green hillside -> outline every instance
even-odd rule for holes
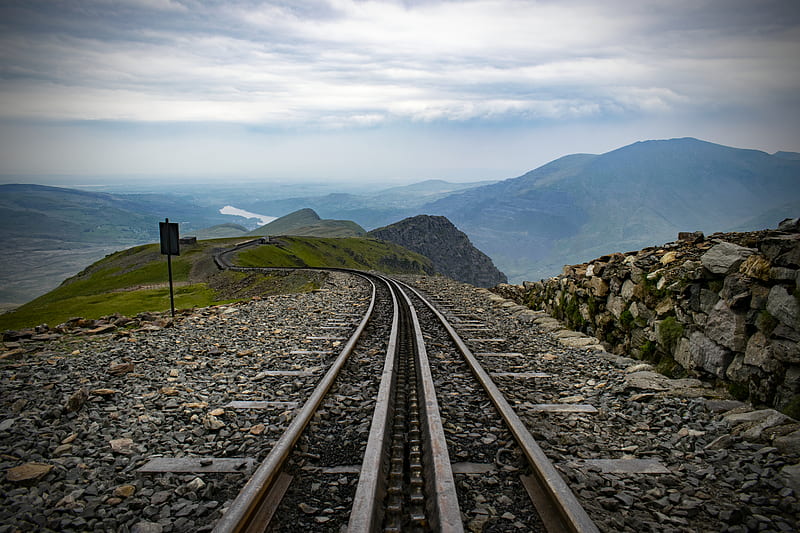
[[[57,288],[9,313],[0,315],[0,331],[30,327],[45,323],[53,326],[78,316],[92,319],[116,313],[131,316],[147,311],[164,311],[169,309],[169,295],[166,257],[160,254],[159,244],[139,246],[109,255],[78,274],[66,280]],[[321,285],[325,275],[311,271],[278,271],[270,273],[250,273],[218,270],[213,259],[214,254],[238,243],[239,238],[199,241],[196,245],[181,246],[181,255],[172,258],[176,308],[200,307],[249,298],[253,296],[313,290]],[[238,254],[237,263],[243,266],[286,267],[342,267],[398,273],[433,273],[430,261],[399,246],[368,239],[352,238],[339,239],[325,238],[281,237],[277,243],[244,250]]]
[[[348,220],[333,220],[321,219],[315,211],[308,208],[304,208],[277,219],[252,231],[247,235],[254,236],[270,236],[287,235],[321,237],[356,237],[364,235],[366,231],[356,223]]]
[[[392,274],[408,273],[413,274],[432,274],[434,270],[429,259],[392,243],[367,238],[318,238],[285,236],[277,239],[279,245],[267,245],[243,250],[237,256],[237,264],[248,267],[271,266],[300,267],[326,267],[349,268],[365,270],[377,270]]]

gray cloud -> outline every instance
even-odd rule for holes
[[[497,0],[443,1],[374,1],[332,0],[259,2],[249,1],[149,0],[58,2],[31,1],[0,4],[0,117],[7,128],[21,121],[222,124],[236,124],[301,131],[331,131],[435,123],[538,126],[556,121],[661,122],[683,117],[762,116],[758,129],[764,130],[769,116],[798,119],[800,79],[800,11],[793,0],[752,2],[743,0],[610,2]],[[795,135],[796,128],[781,128],[783,135]]]

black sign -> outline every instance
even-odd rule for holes
[[[161,254],[166,255],[180,255],[179,248],[179,223],[170,223],[168,217],[165,222],[159,222],[160,234]]]

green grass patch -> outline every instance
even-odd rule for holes
[[[656,344],[649,340],[647,340],[641,345],[640,350],[640,355],[642,360],[652,361],[655,360],[656,354]]]
[[[795,419],[796,420],[800,420],[800,395],[794,395],[787,405],[782,411],[786,415]]]
[[[620,315],[619,321],[621,327],[624,331],[629,332],[633,325],[635,320],[633,315],[629,309],[625,309]]]
[[[425,257],[388,242],[362,238],[322,238],[300,237],[279,237],[277,245],[266,245],[244,250],[236,255],[236,265],[248,267],[299,267],[348,268],[366,270],[377,270],[392,274],[429,274],[433,272],[430,261]]]
[[[37,304],[35,300],[13,312],[0,316],[0,330],[19,329],[45,323],[53,326],[64,322],[70,318],[78,316],[91,319],[116,313],[131,316],[147,311],[166,311],[170,309],[169,289],[166,287],[154,289],[82,295],[75,296],[61,300],[58,305],[50,305],[46,303]],[[208,288],[206,284],[195,284],[175,288],[175,308],[204,307],[218,302],[216,292]]]

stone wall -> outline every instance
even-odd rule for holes
[[[536,309],[542,309],[565,322],[570,327],[598,337],[609,351],[655,362],[661,371],[674,377],[690,375],[726,384],[735,397],[778,408],[796,416],[800,410],[800,218],[783,221],[778,229],[743,233],[714,234],[706,239],[701,232],[679,234],[679,241],[635,252],[607,255],[582,265],[566,266],[561,276],[538,282],[525,282],[523,286],[499,285],[494,291]]]

